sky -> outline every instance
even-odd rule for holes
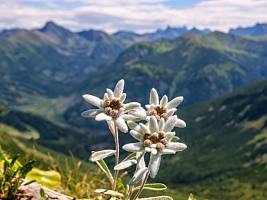
[[[169,25],[175,27],[186,26],[190,28],[195,27],[202,29],[207,28],[214,30],[227,31],[230,27],[246,26],[250,26],[258,22],[262,23],[267,22],[267,0],[0,0],[0,29],[21,28],[40,28],[47,21],[52,21],[73,31],[86,30],[91,28],[96,29],[103,30],[110,33],[122,30],[134,31],[139,33],[152,32],[160,28],[162,29]]]

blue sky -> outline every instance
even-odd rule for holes
[[[267,22],[267,0],[11,0],[0,0],[0,29],[5,29],[17,27],[26,28],[37,28],[42,26],[47,21],[51,20],[74,31],[93,28],[107,31],[108,32],[114,32],[120,30],[127,30],[139,32],[150,32],[160,28],[164,28],[169,25],[175,27],[184,26],[201,28],[208,28],[215,30],[227,31],[230,27],[245,26],[249,26],[259,22]]]

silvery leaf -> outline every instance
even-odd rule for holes
[[[123,197],[124,195],[118,192],[112,190],[104,189],[97,189],[93,192],[98,193],[99,193],[112,196],[115,197]]]
[[[116,151],[114,150],[101,150],[103,151],[99,151],[93,152],[90,158],[91,161],[94,162],[100,160],[102,160],[107,157],[114,155]]]
[[[143,168],[139,170],[134,174],[132,178],[129,182],[129,185],[132,186],[136,185],[137,184],[145,177],[146,173],[148,173],[148,168],[144,167],[146,168]]]
[[[173,198],[169,196],[159,196],[155,197],[151,197],[143,198],[139,198],[139,200],[173,200]]]
[[[137,163],[137,161],[135,160],[125,160],[127,161],[123,161],[115,166],[114,169],[115,170],[122,170],[127,168]]]

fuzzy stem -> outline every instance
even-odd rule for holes
[[[146,174],[146,175],[140,187],[140,188],[133,199],[134,200],[135,200],[139,197],[142,192],[147,181],[149,177],[150,173],[149,170]]]
[[[114,138],[116,151],[115,154],[115,165],[119,164],[119,142],[118,129],[114,121]],[[115,192],[117,188],[118,174],[119,176],[119,170],[115,170],[114,180],[113,189]]]

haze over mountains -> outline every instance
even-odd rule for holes
[[[164,30],[159,30],[153,33],[141,34],[122,31],[112,34],[94,30],[87,30],[79,32],[73,32],[52,22],[48,22],[44,27],[34,30],[16,29],[0,32],[0,102],[0,126],[0,134],[18,133],[14,138],[34,132],[40,136],[33,141],[27,139],[26,144],[35,144],[48,147],[58,152],[66,153],[70,150],[80,158],[87,159],[89,151],[112,145],[112,140],[99,125],[92,120],[86,120],[80,117],[81,111],[89,107],[81,99],[81,94],[90,93],[102,97],[106,87],[113,87],[116,81],[124,77],[126,81],[127,100],[139,101],[144,105],[148,102],[149,88],[156,87],[161,95],[167,94],[170,98],[183,95],[185,99],[182,105],[183,109],[178,114],[188,123],[188,129],[178,130],[182,140],[189,145],[187,152],[176,160],[166,160],[170,165],[161,171],[164,180],[172,184],[173,188],[179,187],[179,195],[194,192],[202,198],[215,199],[256,199],[263,200],[267,198],[267,179],[260,175],[266,174],[266,145],[267,138],[265,129],[267,112],[266,107],[266,81],[258,82],[267,79],[267,24],[257,24],[253,27],[232,29],[228,33],[214,32],[207,30],[189,29],[185,27],[177,28],[168,27]],[[223,196],[215,196],[222,191],[226,191]],[[122,136],[122,142],[128,139]],[[173,173],[173,168],[178,169]],[[173,176],[168,176],[172,172]]]

